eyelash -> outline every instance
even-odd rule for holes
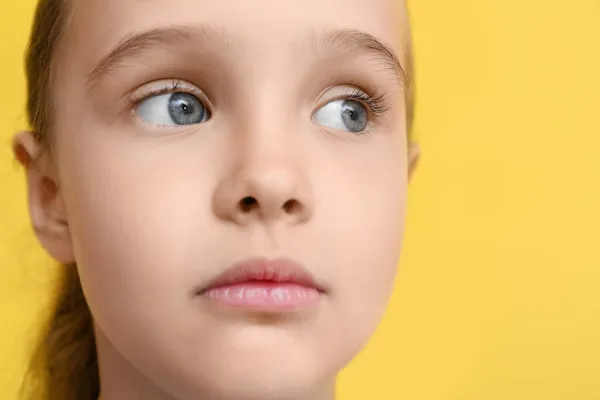
[[[165,84],[161,87],[145,92],[139,96],[134,96],[133,102],[133,108],[137,107],[140,103],[152,97],[166,94],[180,92],[184,92],[192,94],[198,97],[204,106],[204,107],[208,108],[207,103],[201,94],[191,85],[179,80],[172,80]]]
[[[382,118],[389,109],[386,105],[387,101],[387,94],[383,92],[376,92],[372,94],[368,94],[361,90],[355,88],[349,93],[337,97],[328,101],[345,100],[352,100],[357,101],[367,106],[372,119],[376,121]]]
[[[355,88],[350,92],[331,99],[328,102],[340,100],[353,100],[361,103],[368,108],[371,119],[376,121],[382,118],[389,109],[386,105],[387,99],[387,94],[378,92],[372,94],[368,94],[359,89]],[[147,92],[133,100],[133,108],[137,107],[140,103],[151,97],[171,93],[184,91],[198,96],[204,106],[211,111],[207,105],[207,101],[201,96],[195,88],[179,80],[172,80],[161,87]]]

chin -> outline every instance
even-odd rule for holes
[[[327,385],[327,375],[334,375],[337,369],[328,354],[323,354],[321,341],[309,333],[312,329],[305,331],[297,326],[275,326],[269,325],[259,326],[252,324],[235,324],[237,326],[216,330],[208,342],[213,344],[207,347],[205,342],[199,346],[197,354],[203,355],[200,362],[195,358],[186,357],[186,363],[192,367],[195,382],[202,382],[208,391],[214,391],[217,399],[238,400],[236,399],[253,400],[294,400],[306,398],[308,394]]]
[[[193,387],[189,396],[182,396],[182,400],[195,399],[201,398],[215,400],[298,400],[313,397],[320,392],[328,391],[332,388],[335,377],[328,378],[326,373],[313,363],[305,363],[294,360],[284,362],[281,357],[273,358],[266,356],[260,360],[248,359],[237,361],[232,360],[226,361],[222,359],[212,363],[196,373],[196,379],[192,379],[189,383]]]
[[[200,357],[191,357],[189,352],[185,358],[180,358],[176,364],[188,366],[180,377],[185,377],[188,387],[194,387],[190,396],[181,396],[182,400],[192,399],[229,400],[299,400],[309,398],[321,397],[320,392],[329,391],[333,388],[337,372],[344,366],[337,362],[334,354],[322,353],[320,344],[307,340],[291,339],[290,334],[261,331],[259,336],[243,330],[232,335],[225,334],[218,340],[211,340],[212,346],[204,346],[196,352]]]

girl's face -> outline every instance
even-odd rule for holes
[[[62,202],[48,218],[61,218],[62,208],[69,232],[60,240],[46,241],[48,250],[63,262],[76,260],[85,293],[95,321],[105,396],[118,389],[127,398],[156,398],[283,399],[305,396],[331,386],[334,376],[366,343],[383,315],[394,281],[403,229],[409,161],[402,71],[406,54],[403,8],[391,0],[146,0],[75,0],[57,65],[54,140],[56,180]],[[290,262],[314,278],[314,282],[256,282],[214,291],[212,298],[203,290],[233,265],[258,258],[266,262],[254,264],[274,271],[269,280],[285,280]]]

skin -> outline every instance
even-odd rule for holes
[[[232,0],[91,0],[74,2],[74,12],[59,55],[54,96],[57,103],[51,151],[40,146],[27,131],[15,137],[15,155],[27,167],[31,217],[41,244],[60,263],[77,262],[85,294],[95,321],[103,400],[135,399],[332,400],[336,375],[364,346],[377,327],[392,292],[404,228],[407,182],[417,160],[417,146],[407,141],[405,107],[401,82],[383,58],[360,49],[344,52],[338,43],[323,44],[326,31],[350,29],[368,33],[391,48],[401,61],[406,50],[401,32],[406,16],[394,0],[320,0],[256,1]],[[258,256],[290,258],[302,264],[329,288],[318,309],[302,314],[262,315],[218,310],[192,293],[234,263]],[[173,78],[208,105],[212,117],[201,124],[165,127],[143,120],[135,101],[168,84]],[[385,114],[370,120],[365,135],[323,125],[313,114],[337,96],[351,93],[346,87],[385,94]],[[128,37],[150,30],[170,29],[175,25],[180,31],[141,47],[113,66],[104,58]],[[247,195],[257,200],[250,211],[238,206]]]

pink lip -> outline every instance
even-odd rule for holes
[[[325,292],[324,288],[318,284],[312,275],[300,265],[292,261],[284,259],[271,260],[261,259],[253,259],[233,266],[202,289],[198,293],[213,302],[226,306],[261,311],[272,311],[277,312],[311,308],[318,305],[321,297]]]

